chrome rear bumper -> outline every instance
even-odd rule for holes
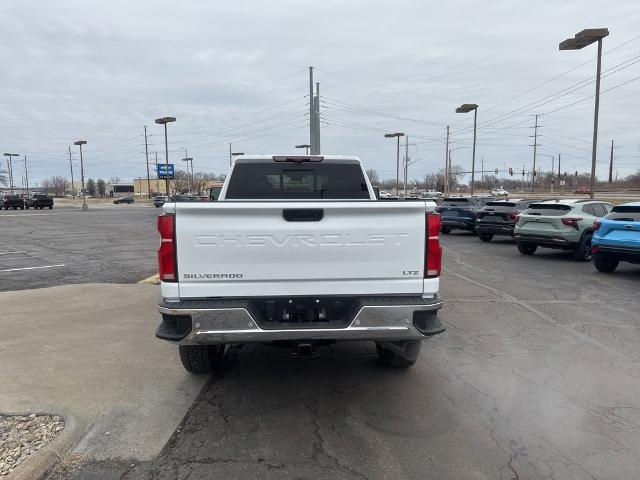
[[[249,308],[240,301],[219,308],[213,300],[209,307],[206,301],[183,302],[179,305],[169,304],[160,304],[157,309],[163,316],[163,323],[157,328],[156,337],[181,345],[194,344],[223,344],[282,341],[313,340],[385,340],[390,341],[413,340],[421,340],[443,332],[444,328],[437,317],[437,310],[442,307],[442,300],[437,297],[432,299],[391,297],[387,298],[361,299],[361,306],[348,326],[336,328],[316,326],[308,328],[262,328],[252,315]],[[183,331],[172,332],[168,323],[178,318],[182,319]]]

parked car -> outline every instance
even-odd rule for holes
[[[481,241],[489,242],[495,235],[504,235],[513,237],[514,233],[514,229],[520,212],[525,211],[532,203],[539,202],[541,200],[528,199],[516,199],[512,200],[499,200],[491,201],[477,211],[476,232]]]
[[[572,200],[554,200],[534,203],[530,205],[528,209],[521,213],[514,230],[514,235],[519,252],[524,255],[532,255],[538,247],[542,247],[573,251],[576,260],[587,261],[591,259],[591,245],[594,221],[610,212],[613,207],[610,203],[596,200]]]
[[[168,196],[158,195],[154,197],[153,202],[153,203],[156,208],[160,208],[161,207],[168,201]]]
[[[603,218],[595,221],[593,227],[592,249],[594,264],[598,271],[610,273],[614,271],[620,262],[626,262],[640,264],[640,201],[616,206]]]
[[[430,189],[420,195],[421,197],[426,198],[434,198],[442,196],[442,192],[432,189]]]
[[[43,209],[45,208],[52,209],[54,204],[54,200],[51,196],[44,194],[35,194],[30,197],[26,199],[26,208]]]
[[[591,188],[588,186],[579,186],[575,191],[574,193],[577,194],[583,194],[590,195],[591,193]]]
[[[452,230],[457,229],[465,230],[475,232],[476,220],[476,211],[485,204],[477,197],[446,197],[436,210],[442,216],[442,225],[441,230],[443,234],[449,234]]]
[[[23,197],[15,194],[11,195],[12,194],[4,196],[3,207],[6,210],[11,209],[15,210],[19,208],[23,211],[25,204]]]
[[[418,359],[422,341],[445,331],[436,314],[443,304],[438,294],[441,257],[439,241],[440,215],[436,214],[433,201],[378,202],[358,157],[318,156],[244,156],[236,159],[217,202],[198,203],[167,203],[157,221],[161,240],[158,256],[162,300],[158,307],[162,319],[155,336],[178,345],[182,365],[192,373],[206,373],[221,363],[227,344],[272,343],[291,346],[299,355],[311,356],[316,346],[339,341],[374,341],[381,364],[395,368],[409,367]]]
[[[382,190],[380,192],[380,198],[392,198],[393,196],[390,192]]]
[[[114,199],[113,203],[116,204],[132,204],[136,201],[135,200],[133,196],[124,196]]]
[[[500,187],[496,189],[492,189],[490,193],[492,196],[499,197],[507,197],[509,194],[510,193],[502,188],[504,187]]]

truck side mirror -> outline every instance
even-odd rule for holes
[[[380,188],[376,186],[374,186],[372,187],[375,195],[375,198],[379,200],[380,198]]]

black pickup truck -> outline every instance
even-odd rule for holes
[[[15,210],[19,208],[20,209],[24,209],[24,203],[23,198],[19,195],[6,195],[3,200],[2,206],[5,210],[9,210],[11,208]]]
[[[47,208],[52,209],[54,203],[53,198],[45,194],[36,194],[26,200],[26,208],[42,209]]]

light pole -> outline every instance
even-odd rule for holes
[[[554,155],[546,154],[538,154],[543,156],[550,157],[552,160],[551,172],[550,179],[551,185],[550,187],[550,191],[553,195],[554,191],[554,179],[555,161],[555,157]]]
[[[309,148],[312,146],[308,144],[302,144],[300,145],[295,145],[296,150],[297,149],[300,149],[305,148],[306,150],[306,155],[309,155]]]
[[[475,167],[476,136],[477,114],[478,104],[462,104],[460,107],[456,108],[456,113],[467,113],[474,110],[474,131],[473,142],[472,165],[472,175],[471,180],[470,195],[474,194]]]
[[[167,124],[176,121],[176,117],[162,117],[155,119],[154,123],[164,125],[165,149],[165,164],[167,165],[169,164],[168,157],[168,147],[167,128]],[[169,179],[165,178],[166,195],[169,196],[170,193],[169,188]]]
[[[598,43],[596,83],[593,135],[592,152],[591,179],[590,198],[594,200],[596,173],[596,160],[597,138],[598,125],[599,103],[600,90],[601,68],[602,44],[602,39],[610,34],[607,28],[597,28],[595,29],[585,29],[575,35],[574,38],[569,38],[563,41],[559,45],[559,50],[577,50],[596,42]]]
[[[8,172],[10,185],[10,189],[12,196],[14,193],[14,185],[13,181],[12,164],[12,157],[18,157],[19,155],[20,154],[8,153],[4,153],[4,156],[7,156]]]
[[[396,197],[399,197],[399,167],[400,163],[399,161],[400,141],[400,137],[402,137],[406,134],[400,132],[396,132],[396,133],[385,134],[384,137],[387,138],[394,138],[394,136],[397,140],[397,165],[396,188]]]
[[[79,140],[74,142],[74,146],[75,145],[79,146],[80,151],[81,169],[81,177],[82,193],[83,201],[82,210],[87,210],[88,206],[86,202],[86,196],[84,179],[83,156],[82,149],[82,145],[88,144],[86,143],[88,142],[83,140]]]
[[[193,173],[193,158],[189,157],[186,157],[181,160],[187,162],[187,173],[189,180],[189,193],[192,193]],[[191,164],[191,175],[189,175],[189,161]]]

